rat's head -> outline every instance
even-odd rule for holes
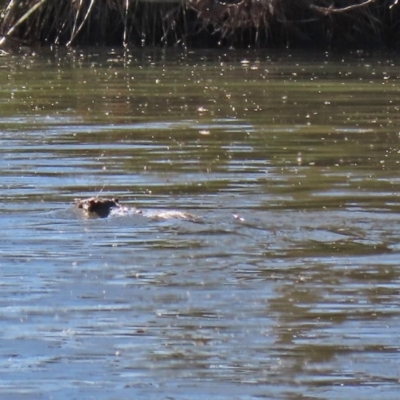
[[[90,216],[96,216],[102,218],[107,217],[112,209],[120,207],[118,199],[115,198],[111,199],[105,199],[94,197],[84,200],[77,199],[76,203],[77,207],[83,209]]]

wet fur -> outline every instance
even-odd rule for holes
[[[121,207],[117,198],[109,199],[102,198],[96,197],[91,198],[82,200],[77,198],[76,202],[76,206],[81,209],[85,211],[89,216],[96,216],[102,218],[106,218],[110,213],[112,209]]]

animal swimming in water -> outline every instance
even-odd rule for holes
[[[143,211],[136,208],[127,207],[120,204],[117,198],[107,199],[109,198],[92,197],[88,199],[76,199],[76,203],[77,208],[82,209],[87,217],[92,218],[107,218],[110,214],[119,216],[136,215],[141,215],[145,217],[157,220],[163,220],[176,219],[193,222],[203,222],[199,217],[185,212],[169,210],[163,210]]]

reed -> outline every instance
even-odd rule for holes
[[[400,6],[396,0],[130,0],[2,0],[0,4],[2,10],[0,22],[0,47],[10,43],[51,44],[67,45],[82,44],[96,45],[101,44],[146,45],[175,44],[180,43],[207,46],[218,43],[249,45],[304,43],[312,45],[323,43],[333,43],[356,44],[361,42],[380,43],[398,37],[399,24],[396,23]]]
[[[131,43],[149,44],[175,42],[179,34],[174,23],[181,18],[182,8],[179,3],[167,2],[116,0],[11,0],[3,9],[0,31],[4,42],[12,38],[17,40],[31,43],[72,45],[77,43],[94,45],[99,44],[122,44],[127,45]]]

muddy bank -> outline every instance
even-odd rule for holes
[[[14,49],[24,45],[122,45],[126,46],[173,45],[208,47],[219,46],[308,46],[361,47],[380,46],[397,47],[400,27],[398,23],[400,6],[397,0],[193,0],[178,1],[170,0],[152,1],[109,0],[105,1],[87,0],[60,0],[56,2],[48,0],[1,1],[0,44],[3,49]]]

